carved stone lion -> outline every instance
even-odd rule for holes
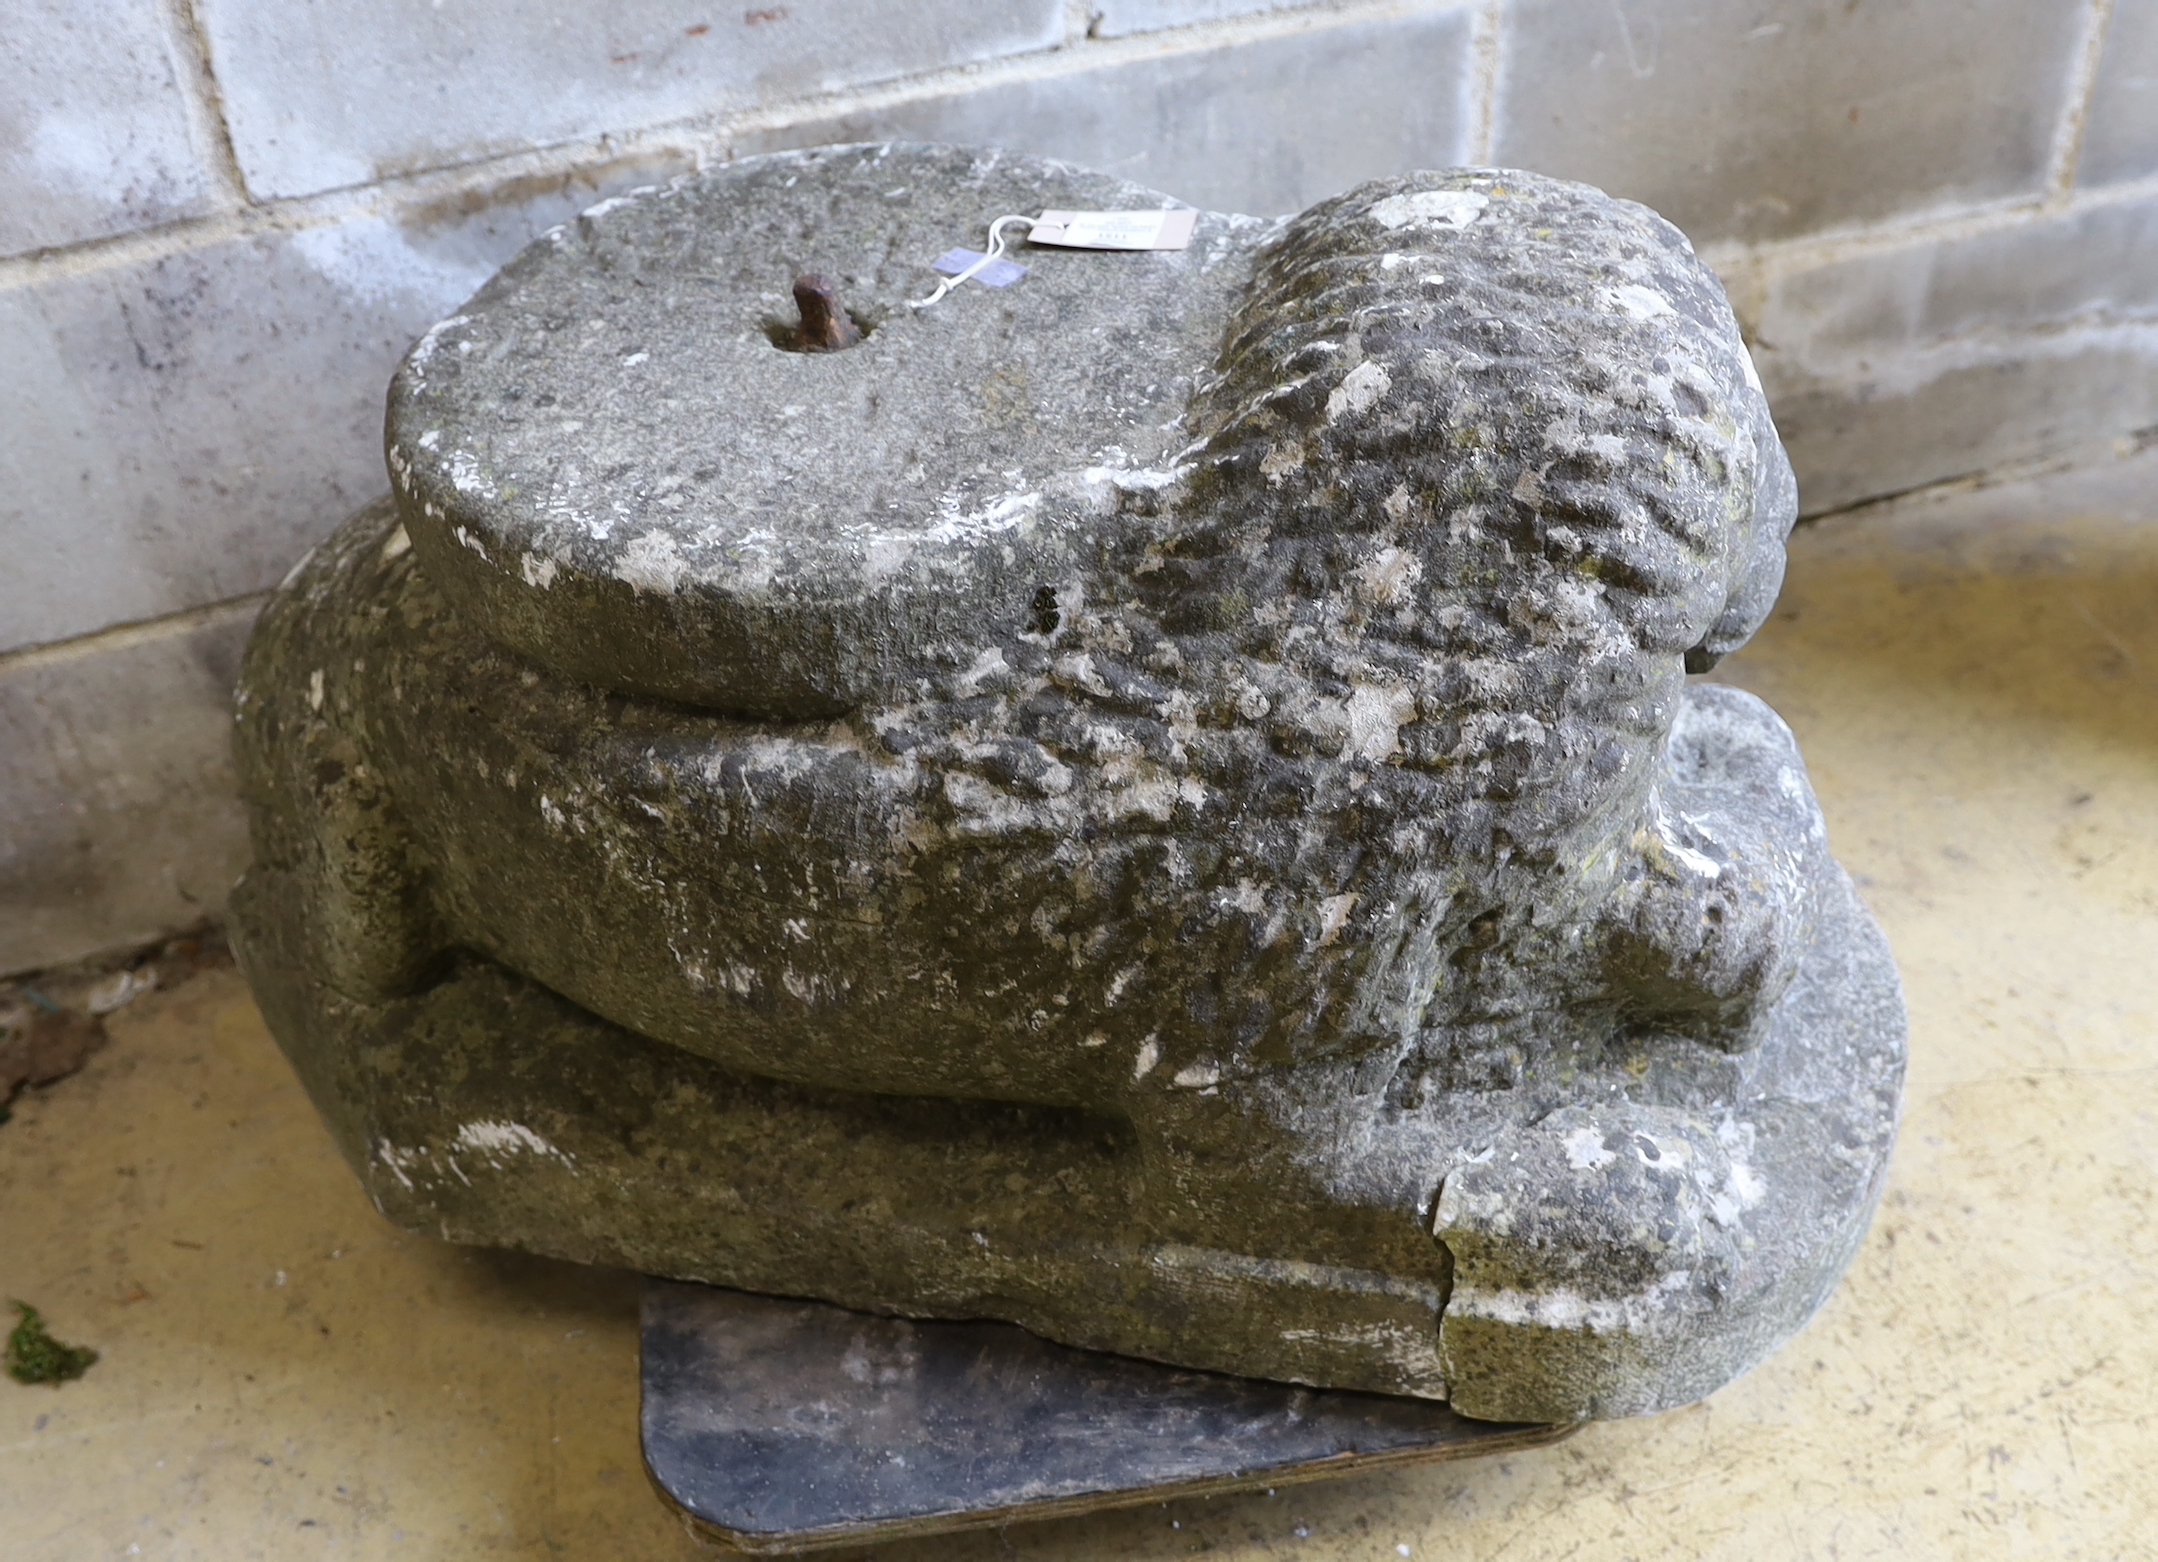
[[[250,649],[239,728],[257,855],[235,905],[243,957],[271,1022],[380,1207],[414,1229],[876,1310],[1010,1319],[1069,1343],[1314,1384],[1449,1398],[1467,1414],[1517,1420],[1638,1414],[1707,1394],[1799,1327],[1847,1264],[1877,1197],[1898,1110],[1904,1027],[1894,965],[1828,846],[1791,734],[1757,699],[1686,679],[1750,637],[1776,597],[1796,489],[1721,287],[1668,223],[1588,188],[1507,170],[1460,170],[1370,183],[1280,224],[1201,214],[1190,250],[1129,255],[1028,249],[1025,281],[908,309],[926,260],[1002,211],[1162,207],[1163,197],[1057,164],[957,149],[875,146],[766,157],[604,205],[537,244],[413,351],[390,396],[392,500],[363,512],[286,582]],[[811,268],[836,281],[862,340],[837,352],[785,351],[784,283]]]

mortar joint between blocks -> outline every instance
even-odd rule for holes
[[[2072,196],[2095,94],[2107,36],[2117,0],[2087,0],[2083,23],[2083,34],[2072,64],[2061,115],[2050,152],[2046,187],[2049,202],[2063,206]]]
[[[1499,104],[1504,59],[1503,52],[1506,0],[1483,0],[1475,15],[1471,36],[1472,82],[1468,161],[1476,166],[1490,166],[1495,158]]]
[[[164,0],[168,27],[174,32],[187,59],[182,89],[197,130],[208,144],[208,165],[226,200],[237,207],[254,204],[231,133],[222,86],[218,79],[209,35],[200,18],[196,0]]]

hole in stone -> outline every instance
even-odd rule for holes
[[[798,321],[774,315],[760,319],[759,325],[768,340],[778,349],[792,353],[809,351],[800,344]],[[859,339],[849,346],[859,346],[882,324],[882,316],[848,309],[845,313],[859,333]],[[822,348],[814,351],[833,351],[842,349]]]
[[[1028,630],[1033,634],[1046,637],[1054,634],[1060,626],[1061,618],[1055,588],[1044,584],[1037,590],[1032,599]]]

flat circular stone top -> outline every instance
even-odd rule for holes
[[[755,715],[821,716],[900,691],[939,665],[964,664],[985,623],[1022,622],[1040,586],[1102,539],[1120,487],[1145,486],[1191,439],[1179,423],[1195,378],[1207,370],[1270,222],[1203,213],[1185,251],[1109,252],[1035,248],[1010,224],[1007,243],[1030,275],[1003,290],[966,282],[928,309],[909,308],[940,280],[930,263],[956,246],[982,250],[993,218],[1058,210],[1156,210],[1179,203],[1126,182],[1039,159],[938,146],[866,145],[771,155],[603,203],[531,246],[411,352],[391,388],[387,444],[400,507],[425,568],[484,630],[540,661],[589,682]],[[830,276],[863,338],[843,351],[793,351],[795,277]]]

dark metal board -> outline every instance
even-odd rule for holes
[[[659,1490],[703,1535],[746,1551],[772,1553],[878,1541],[1540,1446],[1569,1434],[1571,1426],[1490,1424],[1461,1417],[1440,1403],[1372,1394],[1316,1390],[1182,1369],[1052,1344],[1007,1323],[914,1322],[696,1285],[649,1280],[643,1301],[642,1430],[646,1467]]]

